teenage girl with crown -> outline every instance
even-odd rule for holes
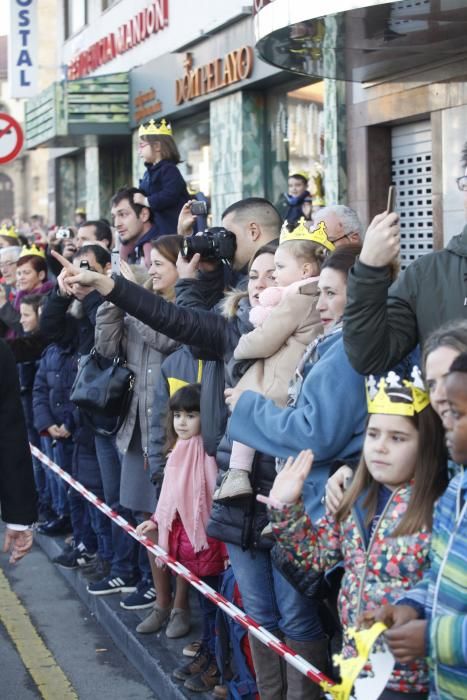
[[[274,258],[275,267],[274,276],[276,286],[265,289],[259,295],[259,304],[250,310],[250,321],[256,329],[242,335],[234,352],[233,379],[237,379],[245,360],[251,365],[237,383],[235,389],[227,392],[227,402],[232,392],[248,389],[259,392],[282,406],[286,404],[288,387],[294,371],[308,344],[323,332],[317,305],[319,293],[317,284],[322,261],[327,250],[333,251],[334,246],[327,238],[323,222],[313,231],[308,230],[302,218],[297,226],[291,231],[284,225],[281,232],[280,243]],[[233,441],[229,468],[213,500],[226,501],[251,495],[253,492],[249,477],[252,467],[255,450],[239,442]]]
[[[139,126],[139,154],[144,162],[146,171],[139,184],[139,188],[143,191],[145,196],[138,194],[134,194],[134,202],[150,208],[153,214],[155,227],[157,236],[176,234],[177,230],[178,217],[181,209],[189,197],[186,184],[177,166],[181,161],[179,152],[172,134],[171,126],[163,119],[159,126],[152,119],[148,124]]]
[[[446,487],[446,457],[440,421],[429,404],[428,396],[423,389],[418,368],[413,369],[414,382],[402,382],[393,372],[377,384],[371,376],[367,383],[367,392],[369,417],[360,464],[339,508],[334,515],[328,514],[313,524],[305,512],[301,496],[303,484],[312,467],[313,457],[311,450],[301,452],[295,461],[289,459],[285,467],[277,476],[268,498],[258,497],[268,503],[275,536],[300,577],[329,569],[340,561],[344,560],[344,575],[339,596],[339,609],[344,631],[344,656],[354,655],[353,648],[346,633],[348,629],[355,626],[358,618],[363,612],[393,601],[421,580],[429,562],[433,504]],[[384,700],[425,697],[428,689],[428,672],[423,660],[396,665],[386,689],[380,697]]]

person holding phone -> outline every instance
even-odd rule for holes
[[[398,213],[385,211],[374,218],[366,233],[361,255],[349,275],[343,331],[345,349],[353,367],[361,374],[380,373],[395,365],[436,329],[445,323],[466,317],[467,303],[467,225],[459,235],[453,236],[444,249],[423,255],[413,262],[393,282],[391,266],[400,256],[400,229]],[[463,192],[467,191],[467,175],[457,179],[458,188]],[[467,166],[467,143],[464,152],[464,167]]]
[[[176,234],[177,228],[178,216],[182,207],[189,198],[186,184],[177,166],[181,161],[180,155],[172,133],[171,126],[163,119],[159,125],[152,120],[147,124],[141,125],[139,129],[139,157],[143,159],[146,171],[139,184],[139,188],[144,194],[134,194],[134,203],[150,208],[153,214],[156,237],[166,235]]]

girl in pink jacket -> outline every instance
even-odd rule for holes
[[[137,533],[145,535],[158,530],[158,544],[174,558],[214,588],[218,588],[220,575],[224,570],[227,557],[224,543],[207,536],[206,527],[211,507],[217,472],[217,465],[214,459],[206,454],[201,434],[200,399],[200,384],[184,386],[173,394],[169,402],[168,427],[168,449],[171,449],[165,468],[161,491],[155,513],[150,520],[144,521],[137,529]],[[203,621],[203,639],[195,664],[191,662],[174,670],[174,677],[184,681],[187,689],[196,691],[209,689],[205,685],[213,687],[219,678],[215,657],[215,622],[216,606],[200,593],[199,597]],[[194,677],[193,669],[199,670],[203,678]]]

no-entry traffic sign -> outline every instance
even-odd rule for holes
[[[19,153],[23,147],[24,139],[23,131],[19,123],[14,118],[7,114],[0,112],[0,164],[6,163],[14,159]]]

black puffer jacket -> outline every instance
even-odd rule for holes
[[[390,271],[388,267],[376,268],[357,262],[349,274],[347,289],[347,303],[344,315],[343,333],[345,349],[353,368],[361,374],[384,372],[402,360],[418,343],[422,345],[429,334],[446,322],[467,318],[467,225],[461,234],[454,236],[445,249],[424,255],[409,265],[392,285]]]
[[[201,404],[202,419],[211,426],[210,432],[222,436],[216,455],[221,473],[229,466],[231,443],[224,431],[226,415],[223,393],[225,381],[224,363],[229,361],[241,335],[252,330],[248,317],[250,307],[245,295],[232,295],[223,315],[213,311],[202,310],[195,308],[189,293],[189,286],[184,285],[183,298],[183,307],[171,304],[121,277],[114,277],[115,286],[107,299],[154,329],[162,332],[173,339],[197,348],[197,357],[208,357],[203,369]],[[270,548],[270,543],[259,536],[268,521],[265,507],[256,501],[257,493],[268,494],[275,476],[274,458],[257,453],[251,478],[254,491],[253,497],[240,501],[234,505],[214,504],[211,519],[208,526],[208,534],[223,541],[237,544],[246,549],[251,547]],[[212,446],[205,444],[206,451],[213,455]],[[194,284],[194,297],[198,290]]]

